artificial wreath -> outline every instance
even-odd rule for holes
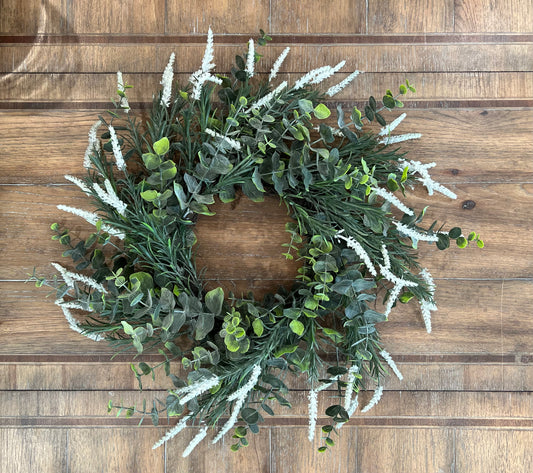
[[[136,413],[150,416],[156,426],[162,415],[181,419],[153,448],[163,444],[189,424],[202,428],[182,454],[186,457],[212,427],[216,430],[215,443],[233,429],[233,451],[247,445],[247,431],[257,432],[264,415],[274,415],[275,402],[288,407],[286,373],[306,374],[309,384],[309,440],[315,438],[318,392],[330,387],[337,390],[336,402],[325,410],[331,424],[322,426],[323,451],[335,443],[332,437],[358,410],[358,393],[370,386],[375,394],[360,411],[369,411],[382,395],[384,375],[389,368],[401,379],[401,373],[381,343],[376,323],[385,322],[397,302],[418,301],[428,333],[431,329],[435,285],[429,272],[418,265],[415,251],[420,240],[446,250],[454,239],[460,248],[474,240],[480,248],[484,244],[474,232],[465,237],[457,226],[446,232],[433,225],[422,227],[424,211],[418,213],[400,200],[412,186],[423,184],[431,195],[435,191],[455,199],[453,192],[430,178],[431,165],[407,159],[395,144],[420,134],[392,135],[405,113],[388,124],[382,112],[403,106],[400,97],[415,88],[407,81],[396,95],[387,89],[380,105],[372,96],[361,112],[354,106],[348,117],[339,105],[335,123],[325,102],[357,78],[358,70],[324,92],[317,86],[343,67],[345,62],[312,70],[292,83],[272,84],[290,48],[286,48],[274,63],[267,82],[253,80],[260,57],[252,39],[227,76],[214,74],[213,34],[209,29],[203,62],[183,89],[176,89],[173,77],[173,53],[165,70],[148,120],[133,119],[127,99],[128,86],[118,72],[118,97],[113,111],[101,116],[91,129],[83,166],[89,171],[84,179],[65,176],[93,200],[95,213],[59,204],[58,209],[80,216],[96,228],[86,239],[74,243],[68,230],[53,223],[54,238],[67,248],[62,254],[73,259],[75,271],[53,262],[59,274],[51,281],[33,275],[37,285],[53,285],[56,299],[72,329],[94,340],[107,340],[119,350],[159,351],[163,362],[152,366],[142,362],[131,366],[139,382],[161,366],[172,384],[167,397],[149,406],[117,406],[129,417]],[[194,260],[195,225],[198,215],[210,216],[216,198],[225,203],[233,201],[240,192],[253,201],[262,201],[265,195],[277,195],[293,219],[286,229],[291,236],[284,255],[302,262],[294,285],[258,300],[252,295],[225,294],[221,287],[208,291]],[[382,129],[374,133],[364,128],[365,122],[378,122]],[[258,44],[263,47],[270,38],[262,32]]]

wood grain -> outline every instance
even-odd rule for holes
[[[533,451],[530,447],[533,443],[533,431],[465,429],[459,429],[456,435],[456,473],[480,473],[488,471],[502,473],[528,473],[533,462]]]
[[[291,49],[283,64],[281,72],[304,74],[310,70],[327,64],[334,65],[345,59],[347,64],[341,71],[349,74],[354,68],[367,73],[468,72],[526,72],[531,71],[533,44],[525,42],[506,42],[490,44],[473,44],[469,42],[429,43],[417,42],[398,44],[360,44],[356,42],[349,44],[296,44],[288,43],[281,45],[276,44],[257,48],[263,57],[256,67],[257,72],[269,73],[271,66],[285,47],[290,45]],[[104,73],[115,74],[118,69],[126,74],[143,73],[162,74],[171,53],[175,52],[180,61],[176,65],[176,73],[190,74],[200,66],[200,58],[204,55],[205,44],[178,43],[174,44],[99,43],[54,44],[43,43],[29,44],[5,44],[0,50],[0,72],[7,74],[14,72],[19,74],[44,73]],[[243,55],[246,51],[247,37],[243,36],[240,44],[225,41],[225,36],[214,39],[214,60],[217,72],[227,74],[236,54]]]
[[[368,2],[368,33],[405,33],[422,32],[426,33],[447,32],[452,32],[454,24],[454,2],[450,0],[386,0],[378,2]]]
[[[37,471],[45,473],[56,473],[66,471],[67,465],[67,432],[63,430],[49,430],[29,428],[22,429],[0,428],[0,441],[3,446],[3,451],[9,453],[0,455],[0,466],[2,471],[9,472],[31,473]]]
[[[419,132],[423,134],[423,139],[401,143],[410,158],[424,162],[437,162],[431,173],[440,183],[484,182],[519,183],[533,182],[533,109],[434,110],[407,110],[407,117],[394,132],[398,134]],[[3,158],[0,162],[0,183],[65,183],[64,174],[83,176],[82,160],[87,144],[87,132],[103,110],[54,110],[30,111],[0,110],[0,148]],[[20,159],[21,154],[25,156],[40,156],[39,166],[31,159]],[[390,121],[397,117],[399,112],[385,114]],[[505,156],[505,166],[501,165],[501,156]]]
[[[425,189],[418,190],[408,198],[407,202],[418,212],[429,205],[425,219],[426,227],[436,220],[448,230],[453,226],[460,226],[465,234],[475,230],[487,242],[483,251],[473,247],[463,250],[455,247],[443,252],[437,249],[435,245],[420,244],[421,265],[427,265],[435,278],[487,278],[487,273],[482,265],[491,265],[491,278],[517,278],[532,277],[532,268],[529,262],[533,252],[532,221],[524,218],[533,206],[533,184],[459,184],[449,187],[460,196],[455,201],[439,195],[429,199]],[[36,268],[39,273],[50,274],[49,261],[58,261],[64,248],[51,240],[50,224],[57,222],[71,230],[73,238],[87,237],[92,227],[80,218],[57,209],[58,203],[91,210],[90,201],[74,186],[38,186],[0,186],[0,195],[5,204],[0,210],[0,218],[10,224],[0,229],[0,254],[6,263],[0,269],[0,279],[23,280]],[[218,215],[227,222],[233,222],[233,228],[228,227],[224,237],[230,247],[221,251],[234,256],[237,250],[230,245],[239,224],[247,221],[249,212],[240,215],[228,206],[221,206]],[[282,258],[273,255],[266,267],[273,268],[276,264],[280,270],[275,275],[283,280],[292,278],[294,271]],[[222,236],[212,233],[209,240],[203,244],[202,254],[221,254],[220,245],[215,241]],[[262,204],[266,213],[285,215],[277,200]],[[244,276],[238,276],[241,260],[235,259],[231,262],[236,280],[247,280]],[[272,250],[278,249],[277,255],[284,252],[281,239],[270,242]],[[278,219],[276,235],[284,236],[284,223]],[[211,273],[209,277],[227,281],[222,270],[217,274]],[[245,247],[242,254],[246,256],[257,250],[248,251]],[[253,279],[273,279],[268,274]],[[521,233],[519,239],[509,228]],[[505,247],[505,258],[500,254]],[[505,195],[507,200],[503,201],[500,195]],[[207,231],[215,231],[212,225]]]
[[[358,428],[357,433],[358,471],[368,473],[380,473],[388,471],[400,473],[423,472],[451,472],[453,467],[453,429],[412,429]],[[385,455],[376,455],[376,445],[386,445],[389,453]]]
[[[455,31],[460,32],[520,32],[533,31],[533,26],[531,20],[533,16],[533,5],[530,1],[510,0],[455,0]]]
[[[255,36],[259,34],[259,30],[262,29],[268,32],[270,28],[270,2],[266,0],[225,0],[217,2],[216,8],[210,8],[206,11],[206,3],[201,0],[186,1],[182,0],[167,0],[166,5],[166,33],[185,33],[191,35],[197,34],[205,35],[210,26],[215,34],[223,34],[238,33],[243,34],[247,33]]]
[[[342,0],[336,1],[334,7],[320,0],[307,0],[288,3],[282,0],[271,0],[271,32],[277,33],[311,34],[315,35],[327,33],[353,33],[360,34],[366,32],[366,6],[364,0]]]

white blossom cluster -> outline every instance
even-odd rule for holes
[[[387,363],[398,378],[400,381],[404,379],[402,374],[399,370],[396,364],[389,353],[387,351],[383,350],[379,353]]]
[[[374,193],[393,205],[401,211],[406,214],[410,216],[414,216],[414,212],[409,208],[395,196],[391,193],[383,188],[377,187],[373,187],[371,188]]]
[[[182,431],[186,427],[187,421],[190,419],[191,415],[186,415],[171,429],[157,442],[152,446],[152,449],[156,449],[162,445]]]
[[[182,405],[186,403],[190,400],[196,398],[213,387],[217,386],[220,381],[216,375],[211,377],[179,389],[172,392],[177,395],[181,395],[184,394],[180,399],[178,403]]]
[[[54,268],[60,273],[65,283],[69,287],[74,287],[74,281],[80,282],[91,288],[96,290],[106,295],[107,290],[99,283],[93,279],[84,275],[77,273],[70,272],[60,265],[56,263],[51,263]]]
[[[182,454],[182,457],[187,457],[194,449],[206,436],[208,427],[206,425],[205,427],[201,429],[199,433],[193,438],[186,448]]]
[[[122,171],[126,169],[126,164],[123,157],[118,139],[114,128],[111,124],[108,128],[109,128],[110,135],[113,153],[116,163],[118,169]]]
[[[315,436],[316,424],[318,412],[318,392],[326,389],[332,385],[339,377],[338,375],[330,379],[329,381],[314,389],[311,389],[308,396],[309,404],[308,403],[309,418],[308,437],[309,441],[313,441]]]
[[[286,47],[278,57],[274,63],[271,69],[269,77],[269,82],[271,82],[277,75],[281,66],[288,54],[290,50],[290,47]]]
[[[228,137],[220,134],[212,129],[206,128],[205,133],[211,136],[220,140],[225,143],[232,148],[237,151],[241,151],[241,145],[239,142]]]
[[[174,75],[173,65],[175,60],[175,54],[173,51],[170,56],[169,61],[163,73],[162,78],[160,84],[163,86],[161,98],[160,102],[162,106],[169,107],[170,101],[172,90],[172,86]]]
[[[431,312],[438,310],[434,302],[432,302],[425,300],[420,301],[421,310],[427,333],[431,333],[432,329],[431,320]],[[433,299],[435,288],[435,284],[431,275],[425,267],[420,274],[427,285]]]
[[[66,212],[73,214],[82,218],[92,225],[96,225],[101,219],[97,214],[77,208],[63,205],[59,204],[61,205],[57,205],[57,208]],[[112,236],[114,236],[122,240],[126,237],[124,234],[118,230],[104,223],[101,228]]]
[[[393,221],[392,223],[396,226],[399,232],[411,238],[414,244],[418,241],[437,242],[439,238],[435,235],[423,234],[401,223],[402,222]]]
[[[76,320],[70,311],[70,308],[82,309],[79,307],[74,306],[73,303],[66,302],[62,299],[57,299],[54,303],[61,308],[70,328],[74,331],[81,334],[90,339],[96,342],[102,341],[105,338],[101,335],[92,333],[87,333],[82,330],[79,325],[79,321]]]
[[[329,66],[323,66],[319,68],[311,70],[299,79],[298,79],[293,87],[294,91],[302,88],[308,84],[318,84],[330,77],[336,72],[344,66],[345,62],[344,60],[333,67]]]
[[[94,189],[101,200],[114,208],[120,215],[124,216],[127,206],[117,195],[109,179],[105,179],[104,183],[105,191],[101,186],[96,183],[92,184]]]
[[[197,100],[200,98],[203,85],[208,81],[218,84],[222,83],[221,79],[211,74],[211,71],[216,65],[212,62],[214,58],[213,35],[211,28],[208,29],[207,42],[201,67],[198,71],[194,72],[190,77],[189,81],[193,86],[192,97]]]
[[[87,169],[91,167],[91,161],[90,157],[94,151],[99,151],[100,147],[99,141],[97,137],[97,130],[102,124],[101,120],[97,120],[91,127],[88,136],[88,145],[86,149],[84,158],[83,165]]]
[[[353,72],[342,81],[339,83],[331,87],[326,91],[326,96],[327,94],[330,98],[331,97],[337,94],[341,91],[347,86],[362,72],[357,70]]]
[[[368,254],[364,249],[359,242],[358,242],[351,236],[347,237],[342,234],[343,230],[340,230],[335,236],[335,238],[345,241],[347,247],[354,249],[357,254],[361,259],[369,271],[373,276],[377,276],[377,272],[373,265],[371,260]]]
[[[247,58],[246,67],[246,73],[249,78],[253,77],[254,75],[255,54],[254,47],[254,43],[253,39],[249,39],[248,46]]]
[[[398,143],[403,142],[408,140],[417,139],[421,138],[422,135],[419,133],[408,133],[408,134],[393,136],[387,136],[379,142],[382,144],[389,145]]]
[[[212,443],[216,443],[233,427],[237,420],[239,413],[245,402],[249,392],[253,389],[257,382],[261,373],[261,368],[259,364],[254,366],[254,367],[247,383],[229,396],[228,395],[227,402],[236,401],[232,413],[230,417],[215,437]]]
[[[417,180],[421,182],[426,188],[430,197],[436,191],[452,199],[456,199],[457,195],[449,189],[432,179],[427,169],[437,166],[435,162],[431,163],[423,164],[419,161],[410,160],[408,161],[401,159],[399,162],[402,172],[407,165],[410,173],[417,173],[421,176]]]
[[[276,88],[264,96],[253,104],[246,112],[247,113],[254,109],[258,109],[264,106],[269,104],[283,89],[287,87],[287,83],[285,80],[276,87]]]
[[[369,402],[361,411],[362,413],[366,413],[367,412],[371,409],[378,403],[382,396],[383,392],[383,386],[378,386],[374,392],[373,396]]]
[[[125,85],[121,71],[117,71],[117,90],[125,94],[126,90]],[[125,113],[129,113],[130,108],[129,105],[127,97],[121,95],[120,97],[120,101],[119,106],[124,109]]]

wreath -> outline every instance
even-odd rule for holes
[[[420,240],[446,250],[454,239],[459,247],[484,244],[474,232],[465,237],[457,226],[445,232],[435,224],[423,227],[424,210],[418,213],[400,200],[412,186],[423,184],[430,195],[435,191],[455,199],[453,192],[432,179],[428,170],[435,165],[407,159],[396,143],[421,137],[417,134],[392,135],[405,113],[388,124],[383,112],[404,106],[399,98],[415,88],[406,80],[396,95],[387,89],[381,104],[372,96],[361,111],[354,106],[348,115],[337,105],[335,123],[326,102],[359,76],[357,70],[324,92],[317,86],[343,67],[345,62],[312,70],[291,84],[272,85],[290,49],[286,48],[272,66],[268,81],[255,81],[256,65],[260,58],[252,39],[227,76],[214,74],[213,33],[209,29],[203,62],[183,89],[174,88],[172,53],[147,120],[131,117],[127,94],[130,87],[118,72],[118,98],[113,109],[100,117],[90,130],[85,160],[86,178],[64,176],[93,200],[95,213],[60,204],[57,208],[83,218],[95,228],[87,238],[74,242],[67,228],[55,223],[51,226],[56,240],[66,247],[63,255],[72,258],[74,271],[52,262],[58,273],[52,281],[33,275],[36,286],[49,285],[71,328],[95,341],[107,340],[119,351],[158,351],[162,362],[151,366],[144,362],[131,365],[142,389],[142,378],[161,368],[172,383],[167,397],[148,406],[110,406],[131,415],[150,416],[156,426],[162,416],[181,418],[153,448],[176,436],[187,424],[201,427],[182,455],[187,456],[206,435],[209,427],[216,428],[215,443],[233,429],[233,451],[248,444],[247,432],[257,433],[264,414],[273,415],[275,402],[288,407],[286,373],[306,374],[309,384],[309,440],[315,437],[319,391],[332,387],[338,395],[324,413],[332,422],[322,426],[322,452],[334,444],[333,435],[357,412],[359,391],[373,389],[373,397],[360,411],[367,412],[382,396],[384,375],[391,369],[401,380],[401,372],[381,344],[377,323],[384,322],[398,302],[418,301],[427,331],[431,332],[431,312],[435,310],[433,277],[417,263],[417,245]],[[225,294],[221,286],[208,291],[194,257],[195,223],[199,215],[211,216],[214,201],[232,202],[240,192],[257,203],[270,194],[278,197],[292,219],[285,229],[291,237],[283,255],[288,259],[298,258],[301,265],[293,286],[258,300],[252,295]],[[262,47],[271,39],[262,31],[257,43]],[[378,122],[379,131],[367,130],[364,122]]]

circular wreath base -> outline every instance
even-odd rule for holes
[[[286,208],[276,196],[265,196],[264,202],[254,202],[243,195],[239,195],[232,203],[223,203],[219,201],[209,208],[217,214],[210,216],[200,215],[194,229],[197,239],[194,249],[197,268],[200,272],[205,269],[204,277],[207,291],[222,286],[227,297],[230,291],[238,297],[252,292],[256,300],[260,300],[268,293],[276,293],[281,285],[289,290],[294,282],[301,264],[297,259],[288,259],[282,254],[288,250],[283,245],[290,243],[290,236],[285,230],[285,224],[291,221]]]

